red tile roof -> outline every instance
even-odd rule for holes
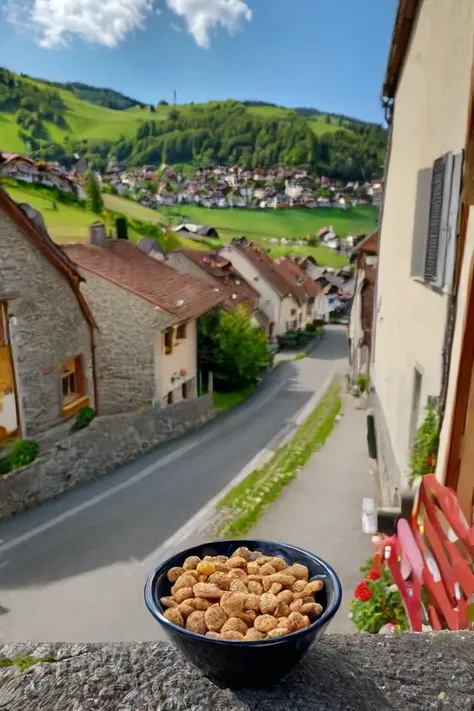
[[[377,230],[365,238],[354,248],[352,252],[352,256],[357,256],[361,254],[372,255],[377,255],[378,251],[379,239],[379,230]]]
[[[270,256],[265,252],[261,246],[243,239],[241,240],[234,239],[231,244],[235,248],[247,257],[247,258],[266,280],[283,296],[293,293],[288,282]]]
[[[57,245],[50,238],[44,226],[40,229],[33,223],[21,206],[14,202],[6,192],[0,187],[0,208],[22,231],[35,249],[39,253],[56,268],[61,275],[68,281],[73,291],[86,320],[91,327],[95,327],[95,322],[91,312],[83,296],[79,286],[82,279],[73,264]],[[39,222],[42,223],[42,214],[38,213]]]
[[[290,285],[292,292],[301,304],[310,298],[315,298],[322,290],[322,285],[312,280],[296,262],[290,257],[283,257],[275,261],[281,273]]]
[[[179,272],[145,254],[133,244],[125,240],[106,240],[104,247],[78,243],[64,246],[63,249],[70,259],[79,267],[104,278],[175,316],[179,322],[198,317],[224,301],[224,294],[216,291],[212,285],[184,273]]]

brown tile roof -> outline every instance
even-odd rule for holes
[[[233,247],[239,250],[254,266],[267,281],[283,296],[293,293],[288,282],[269,255],[265,252],[261,246],[243,239],[241,240],[236,239],[231,242]]]
[[[301,304],[310,298],[315,298],[322,290],[322,285],[312,280],[296,262],[290,257],[283,257],[274,261],[283,275],[290,285],[292,292]]]
[[[6,192],[0,187],[0,208],[22,231],[36,250],[40,254],[56,268],[69,283],[75,295],[86,320],[91,327],[96,326],[93,316],[83,296],[79,286],[82,279],[71,261],[51,239],[44,226],[41,214],[37,212],[38,224],[43,225],[41,229],[32,222],[22,207],[12,200]]]
[[[179,249],[174,251],[183,255],[215,279],[220,288],[228,295],[224,303],[224,307],[228,310],[233,310],[237,304],[247,301],[256,301],[260,296],[259,292],[255,289],[235,270],[230,261],[216,252],[185,249]]]
[[[133,244],[125,240],[106,240],[104,247],[78,243],[65,246],[63,249],[70,259],[79,267],[104,278],[172,314],[180,322],[197,317],[205,313],[223,301],[224,295],[216,291],[212,285],[184,273],[179,272],[145,254]],[[181,299],[184,303],[179,306]]]
[[[375,232],[361,240],[357,245],[352,251],[351,258],[351,262],[356,257],[362,254],[371,255],[377,255],[378,251],[379,239],[379,230],[376,230]]]

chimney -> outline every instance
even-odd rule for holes
[[[101,248],[104,244],[106,239],[106,229],[104,224],[100,221],[96,221],[91,225],[89,229],[90,233],[90,243]]]

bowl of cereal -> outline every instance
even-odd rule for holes
[[[293,668],[320,638],[340,606],[342,594],[340,580],[332,568],[324,561],[312,553],[291,545],[261,540],[226,540],[202,544],[178,553],[162,563],[150,574],[145,589],[145,601],[149,610],[184,657],[219,686],[238,688],[267,686],[276,683]]]

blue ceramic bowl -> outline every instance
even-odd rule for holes
[[[185,658],[219,686],[235,688],[268,686],[276,683],[291,670],[320,638],[340,606],[342,594],[340,581],[333,569],[316,555],[291,545],[259,540],[225,540],[198,545],[173,556],[158,566],[149,576],[145,589],[145,602],[150,612],[165,629],[168,636]],[[168,569],[181,565],[188,556],[224,555],[229,556],[240,546],[247,546],[251,551],[258,550],[269,556],[282,556],[289,564],[300,563],[308,567],[311,579],[316,577],[324,581],[324,589],[315,596],[324,609],[323,615],[308,627],[287,636],[256,642],[217,640],[190,632],[172,623],[165,618],[160,598],[170,595],[171,584],[166,578]]]

